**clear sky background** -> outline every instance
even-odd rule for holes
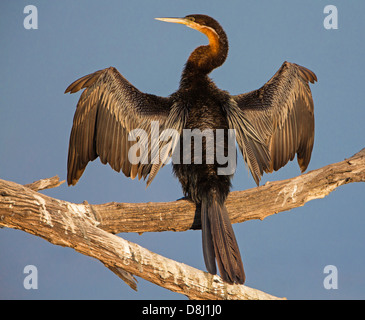
[[[315,105],[316,135],[309,171],[348,158],[365,147],[364,65],[365,43],[365,1],[320,1],[316,0],[246,1],[197,0],[121,1],[72,1],[18,0],[0,2],[0,178],[24,184],[56,175],[65,180],[68,143],[75,108],[80,94],[63,95],[65,88],[78,77],[113,65],[133,84],[142,91],[167,96],[177,90],[182,69],[191,51],[199,45],[208,43],[204,35],[183,26],[155,21],[154,17],[183,16],[194,13],[208,14],[219,21],[227,33],[230,43],[230,51],[226,63],[211,74],[217,85],[235,95],[259,88],[276,72],[285,60],[303,65],[317,73],[319,82],[311,86]],[[303,207],[269,217],[263,221],[252,221],[233,225],[244,262],[248,286],[279,296],[291,299],[365,299],[365,213],[364,199],[365,185],[357,183],[341,187],[324,199],[311,201]],[[182,299],[186,298],[138,278],[138,293],[132,290],[98,261],[80,254],[71,249],[53,245],[42,239],[17,230],[2,228],[0,232],[0,299]],[[90,203],[172,201],[182,196],[180,185],[171,173],[171,166],[164,167],[146,191],[144,182],[132,181],[97,160],[89,164],[79,183],[74,187],[63,186],[43,192],[49,196],[77,203],[86,200]],[[204,270],[200,231],[119,235],[157,253]],[[241,158],[233,183],[233,191],[256,187]],[[23,268],[30,263],[38,268],[38,290],[25,290],[23,286]],[[295,161],[274,174],[264,176],[262,182],[291,178],[301,173]],[[25,30],[23,8],[30,3],[38,8],[38,30]],[[338,30],[326,30],[323,25],[325,5],[336,5],[338,10]],[[323,285],[325,265],[335,265],[338,270],[338,290],[326,290]]]

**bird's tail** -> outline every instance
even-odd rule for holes
[[[220,201],[215,194],[202,197],[201,208],[202,236],[204,260],[209,273],[216,274],[216,267],[215,260],[217,260],[218,267],[223,280],[229,283],[236,283],[243,284],[245,280],[245,275],[242,260],[238,246],[224,201]]]

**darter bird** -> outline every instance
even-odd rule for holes
[[[73,122],[69,143],[67,180],[69,185],[75,185],[83,173],[88,162],[100,157],[101,162],[133,179],[137,176],[146,179],[149,186],[161,167],[179,150],[183,152],[173,164],[173,172],[180,182],[185,196],[196,204],[197,211],[201,214],[203,253],[207,270],[212,274],[217,274],[216,262],[223,281],[241,284],[246,280],[241,256],[225,204],[231,185],[232,174],[218,174],[222,165],[218,160],[218,145],[226,156],[228,152],[228,129],[235,129],[235,139],[251,174],[258,185],[263,172],[271,172],[282,167],[297,154],[298,165],[303,173],[310,162],[314,139],[314,123],[313,102],[309,84],[317,81],[316,75],[308,69],[293,63],[285,62],[271,79],[257,90],[233,96],[216,86],[209,76],[212,71],[223,64],[228,54],[228,42],[226,34],[218,22],[209,16],[197,14],[179,18],[156,18],[163,21],[182,24],[199,31],[208,37],[209,44],[197,47],[189,56],[182,73],[179,89],[167,98],[141,92],[129,82],[113,67],[100,70],[76,80],[64,91],[72,93],[84,89],[78,102]],[[189,150],[183,147],[184,131],[189,130],[208,130],[214,133],[213,137],[208,135],[202,137],[202,158],[199,163],[190,152],[197,143],[194,138]],[[128,139],[129,134],[135,129],[143,130],[147,136]],[[170,129],[177,133],[178,138],[163,138],[161,133],[166,129]],[[131,156],[131,149],[138,141],[147,147],[144,153],[140,149]],[[208,140],[218,140],[210,152],[212,156],[208,162]],[[152,161],[151,153],[164,149],[157,161]],[[160,139],[151,139],[156,131],[156,124]],[[223,138],[218,139],[218,129],[224,133]]]

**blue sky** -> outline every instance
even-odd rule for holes
[[[235,95],[259,88],[273,75],[285,60],[303,65],[316,72],[319,82],[311,86],[315,105],[316,132],[314,149],[308,171],[348,158],[365,146],[364,70],[364,22],[365,2],[352,0],[346,2],[340,1],[237,1],[173,1],[169,0],[149,1],[44,1],[27,1],[1,1],[0,6],[0,66],[2,78],[0,89],[0,178],[24,184],[56,175],[65,180],[69,133],[79,94],[63,95],[65,88],[78,77],[113,65],[133,84],[142,91],[167,96],[177,90],[181,71],[191,51],[197,46],[208,42],[202,34],[182,26],[155,21],[154,17],[183,16],[194,13],[208,14],[219,21],[227,33],[231,49],[226,63],[211,74],[217,85]],[[302,207],[258,221],[235,224],[234,228],[244,262],[248,286],[291,299],[365,299],[365,287],[364,184],[351,184],[340,188],[324,199],[311,201]],[[99,262],[67,248],[59,247],[21,231],[2,228],[0,232],[0,299],[184,299],[184,297],[139,279],[136,293]],[[53,197],[77,203],[86,200],[90,203],[172,201],[182,196],[180,185],[171,173],[171,166],[164,167],[146,191],[144,182],[132,181],[96,160],[89,164],[79,183],[74,187],[61,186],[43,193]],[[200,231],[119,235],[157,253],[204,270]],[[233,191],[254,188],[255,184],[240,158],[233,184]],[[38,8],[38,30],[26,30],[23,25],[24,7],[30,3]],[[338,8],[338,30],[326,30],[323,25],[324,7],[330,3]],[[274,174],[264,176],[262,183],[298,176],[300,171],[295,161]],[[25,290],[23,268],[29,264],[38,267],[38,290]],[[335,265],[338,270],[338,290],[326,290],[323,285],[325,265]]]

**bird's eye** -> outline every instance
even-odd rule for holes
[[[193,22],[195,21],[195,18],[193,17],[188,17],[189,20]]]

